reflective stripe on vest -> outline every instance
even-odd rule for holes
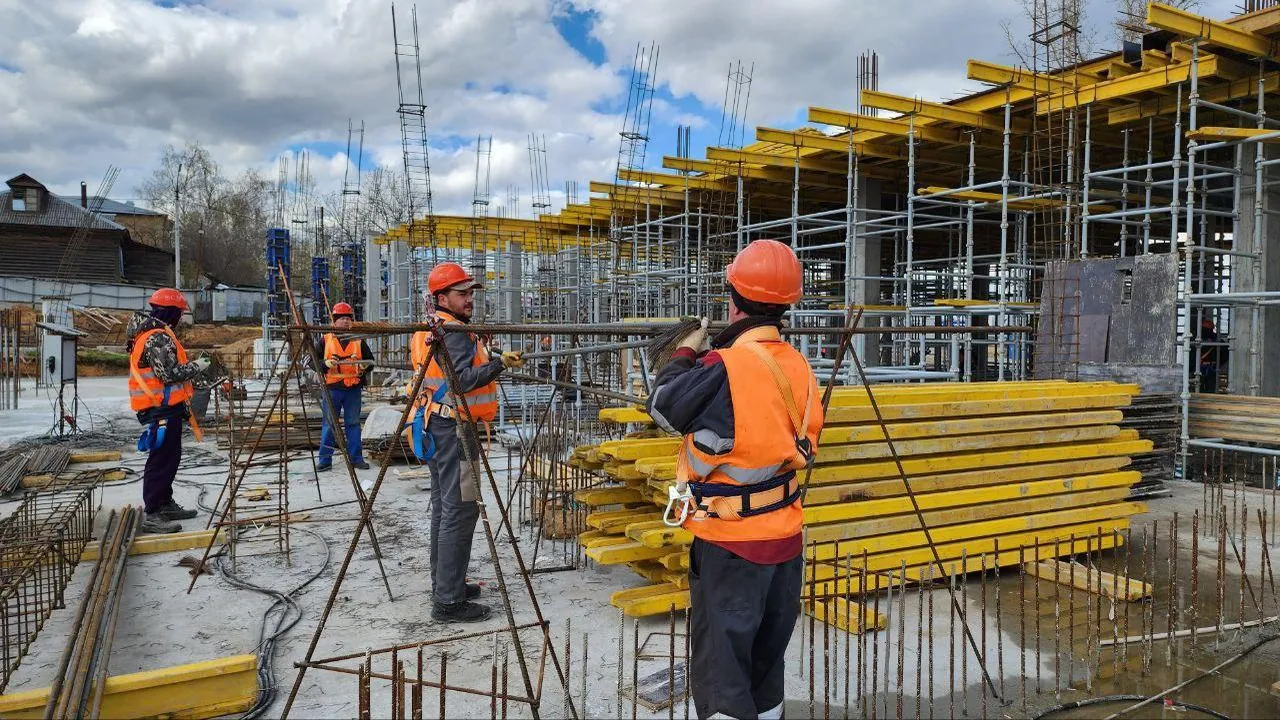
[[[151,367],[140,367],[140,361],[148,339],[154,334],[160,332],[168,334],[175,345],[178,364],[185,364],[189,361],[185,349],[170,329],[166,327],[148,330],[136,336],[130,356],[130,373],[128,383],[131,408],[136,411],[168,406],[175,406],[186,402],[193,396],[191,382],[182,382],[166,384],[161,381]]]
[[[806,403],[814,403],[803,432],[815,449],[823,420],[817,383],[806,359],[791,346],[781,341],[777,328],[765,326],[746,331],[730,347],[717,350],[726,370],[734,413],[734,434],[732,444],[709,430],[685,435],[677,459],[677,478],[685,481],[736,486],[749,486],[762,483],[788,471],[803,469],[807,462],[797,448],[796,433],[780,387],[768,367],[746,343],[758,343],[779,366],[791,388],[795,403],[803,411]],[[684,527],[703,540],[732,542],[788,538],[802,532],[803,514],[798,501],[773,511],[737,519],[706,518],[686,521]]]
[[[492,421],[497,415],[498,405],[497,401],[498,395],[496,380],[464,393],[467,406],[473,419],[479,421]],[[426,405],[430,393],[447,382],[442,367],[432,358],[423,381],[423,390],[415,402],[420,406]],[[426,332],[417,332],[411,339],[410,353],[415,372],[425,362],[429,352],[430,334]],[[472,367],[478,367],[489,362],[489,355],[482,342],[473,334],[469,334],[475,345]],[[459,324],[462,322],[446,311],[437,310],[435,314],[446,323]],[[446,401],[456,407],[461,406],[451,390]],[[412,383],[407,388],[407,392],[412,392]]]
[[[362,360],[362,342],[358,339],[351,341],[344,346],[333,333],[329,333],[324,336],[325,342],[323,352],[324,360],[335,359],[341,361]],[[334,368],[327,368],[325,374],[325,381],[326,385],[341,383],[347,387],[352,387],[359,384],[363,370],[362,366],[355,364],[340,364]]]

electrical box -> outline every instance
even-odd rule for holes
[[[47,385],[53,385],[74,382],[77,376],[76,352],[78,343],[78,333],[71,329],[72,334],[64,334],[46,325],[42,345],[40,370],[42,382]]]

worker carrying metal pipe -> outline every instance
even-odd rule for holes
[[[465,582],[479,510],[474,468],[463,471],[463,463],[478,463],[480,448],[477,423],[488,423],[496,417],[498,408],[497,378],[504,369],[524,366],[520,351],[502,353],[491,359],[483,341],[475,333],[445,333],[444,347],[456,375],[458,387],[449,387],[444,369],[434,356],[427,365],[419,394],[414,400],[413,423],[410,432],[415,453],[427,463],[431,476],[430,556],[432,568],[432,619],[444,622],[478,622],[490,617],[490,607],[473,601],[482,593],[479,584]],[[428,276],[428,291],[435,316],[446,324],[468,324],[474,311],[474,291],[484,286],[457,264],[449,262],[435,266]],[[410,355],[416,373],[427,362],[432,335],[420,331],[411,338]],[[459,417],[464,411],[458,396],[465,398],[467,417]]]
[[[186,351],[174,331],[189,306],[180,290],[161,287],[149,297],[150,313],[138,312],[131,318],[126,332],[130,371],[128,381],[131,406],[143,428],[138,444],[138,451],[148,453],[142,480],[144,515],[141,530],[148,533],[173,533],[182,530],[177,521],[196,517],[197,512],[183,507],[173,500],[173,487],[182,453],[181,439],[184,422],[190,422],[197,441],[201,439],[199,427],[190,411],[189,402],[193,394],[192,381],[209,369],[212,360],[204,356],[190,362]]]
[[[354,339],[344,344],[334,332],[323,335],[322,349],[325,389],[321,399],[328,405],[329,411],[324,412],[317,471],[325,471],[331,469],[336,440],[335,423],[341,418],[345,435],[348,462],[355,468],[367,470],[370,466],[363,458],[360,420],[363,391],[374,363],[373,353],[364,340]],[[334,327],[343,330],[349,329],[354,319],[354,311],[351,304],[340,302],[333,306],[331,313]]]
[[[797,472],[811,463],[824,417],[815,377],[805,357],[780,338],[783,313],[802,295],[802,268],[791,247],[773,240],[756,240],[743,249],[725,271],[730,294],[729,326],[709,339],[706,321],[683,339],[667,365],[658,372],[647,409],[660,427],[684,435],[667,512],[667,524],[681,524],[694,535],[689,557],[691,660],[691,686],[698,718],[781,718],[784,695],[784,656],[799,614],[802,577],[803,521]]]

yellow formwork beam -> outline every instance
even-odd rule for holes
[[[599,528],[602,532],[609,533],[625,533],[626,527],[632,524],[655,521],[661,521],[661,512],[641,512],[633,515],[616,517],[600,522]]]
[[[620,179],[636,182],[659,185],[668,188],[689,188],[707,190],[732,191],[736,189],[736,186],[725,182],[681,175],[624,169],[619,171]]]
[[[635,407],[616,407],[614,408],[602,408],[599,412],[599,420],[606,422],[610,422],[622,424],[631,423],[640,423],[653,424],[652,418],[644,411]]]
[[[1184,37],[1200,39],[1205,45],[1228,49],[1254,57],[1275,59],[1277,47],[1276,41],[1256,33],[1161,3],[1151,2],[1147,6],[1146,24],[1152,27],[1170,31]]]
[[[979,522],[996,519],[1108,504],[1124,501],[1130,493],[1129,486],[1106,489],[1008,501],[991,505],[983,505],[944,509],[924,512],[925,521],[930,528]],[[815,525],[807,528],[807,540],[820,543],[841,542],[880,535],[911,532],[919,529],[919,520],[913,513],[858,523],[840,523],[828,525]]]
[[[825,173],[844,176],[849,170],[845,161],[824,160],[802,155],[797,158],[795,153],[783,154],[715,147],[708,147],[706,153],[708,160],[723,164],[745,164],[779,168],[792,169],[798,164],[801,170]]]
[[[1115,100],[1146,92],[1156,91],[1189,80],[1192,63],[1186,62],[1138,73],[1114,80],[1099,83],[1037,100],[1036,107],[1037,115],[1073,108],[1104,101]],[[1203,54],[1198,61],[1198,74],[1200,78],[1209,78],[1217,76],[1223,68],[1223,64],[1217,56]]]
[[[624,542],[586,548],[586,555],[600,564],[619,564],[644,560],[656,559],[671,552],[669,548],[651,548],[623,537]]]
[[[843,153],[848,153],[850,149],[850,142],[847,134],[842,136],[828,136],[816,131],[808,132],[786,130],[764,127],[756,127],[756,139],[762,142],[777,143],[794,147]],[[853,152],[862,157],[907,160],[907,152],[906,148],[855,142],[851,143]]]
[[[860,634],[867,631],[876,631],[885,629],[888,625],[887,616],[843,597],[827,599],[816,603],[804,603],[801,609],[818,620],[844,631],[855,634]]]
[[[1278,131],[1273,128],[1251,128],[1208,126],[1185,132],[1186,139],[1202,142],[1231,141],[1241,141],[1265,135],[1275,135]],[[1280,137],[1271,137],[1261,141],[1267,143],[1275,143],[1280,142]]]
[[[962,109],[955,106],[902,96],[876,90],[866,89],[860,91],[858,100],[861,105],[924,118],[999,133],[1003,133],[1004,119],[1002,114],[978,112]],[[1020,118],[1011,118],[1011,130],[1018,132],[1026,132],[1030,130],[1030,124]]]
[[[1058,527],[1088,523],[1106,522],[1144,512],[1146,508],[1142,503],[1120,501],[1105,505],[1086,507],[1071,507],[1023,516],[1008,517],[929,528],[935,544],[951,543],[959,545],[969,541],[1021,533],[1046,532],[1052,537]],[[820,543],[807,551],[807,557],[816,561],[840,559],[848,555],[859,559],[864,551],[871,558],[908,552],[914,549],[927,551],[928,544],[924,532],[917,529],[912,531]]]
[[[1130,458],[1121,456],[993,468],[936,475],[909,477],[913,492],[924,493],[1057,477],[1065,477],[1104,473],[1117,470],[1130,464]],[[833,485],[808,488],[805,498],[806,505],[819,505],[906,494],[905,485],[899,477],[889,479],[864,481],[846,485]]]
[[[1024,566],[1027,574],[1081,590],[1106,597],[1131,602],[1151,597],[1153,593],[1153,587],[1149,584],[1114,574],[1101,572],[1076,562],[1068,562],[1055,560],[1028,563]]]
[[[689,590],[681,588],[672,582],[658,585],[654,585],[628,589],[615,592],[610,599],[611,604],[623,610],[626,615],[634,617],[642,617],[666,612],[684,610],[690,606]]]
[[[179,718],[197,720],[241,713],[251,707],[257,696],[257,655],[246,654],[166,668],[107,677],[99,716],[124,720],[148,718]],[[44,710],[50,694],[49,687],[27,691],[0,695],[0,717],[10,720],[40,719],[44,717]]]
[[[141,535],[131,545],[128,555],[135,555],[159,553],[207,547],[216,532],[225,538],[225,531],[209,529],[161,535]],[[100,543],[94,542],[87,545],[81,555],[81,561],[93,561],[98,559]]]
[[[1020,483],[915,495],[915,500],[921,510],[934,510],[971,505],[980,505],[1020,499],[1117,487],[1129,487],[1140,480],[1141,474],[1134,470],[1100,475],[1031,481]],[[865,521],[913,512],[911,497],[898,497],[859,501],[843,504],[804,507],[805,524]]]
[[[956,574],[960,569],[960,560],[963,554],[976,561],[983,554],[993,554],[998,544],[1002,551],[1026,546],[1029,561],[1030,548],[1037,545],[1053,547],[1056,539],[1060,548],[1069,548],[1073,536],[1083,545],[1088,542],[1095,549],[1098,544],[1097,536],[1100,528],[1104,540],[1112,538],[1113,531],[1122,531],[1129,526],[1128,516],[1124,516],[1005,535],[971,538],[956,542],[937,543],[936,547],[947,575]],[[883,572],[898,571],[904,561],[908,568],[921,568],[933,564],[937,575],[938,571],[931,549],[926,546],[906,550],[896,549],[874,555],[868,554],[867,572]],[[835,579],[843,571],[845,554],[841,554],[837,562],[817,562],[815,567],[807,573],[807,578],[816,576],[818,582]],[[861,552],[853,553],[847,555],[856,561],[855,574],[861,570]],[[1016,564],[1016,553],[1011,562],[1002,564]]]
[[[643,502],[644,498],[641,492],[633,488],[598,488],[579,490],[574,492],[574,499],[582,504],[593,507],[621,504]]]
[[[951,192],[949,188],[935,187],[927,187],[919,190],[918,195],[928,196],[943,192],[950,192],[944,197],[949,200],[970,201],[985,203],[999,203],[1004,199],[1000,193],[972,190]],[[1009,196],[1008,201],[1010,209],[1031,211],[1057,209],[1069,205],[1066,201],[1050,198],[1019,198],[1015,196]],[[1115,208],[1105,205],[1091,205],[1090,207],[1098,212],[1109,212]]]
[[[1022,432],[996,433],[974,436],[943,437],[898,441],[893,444],[897,455],[904,458],[910,456],[952,454],[992,449],[1104,440],[1122,437],[1125,432],[1132,432],[1132,439],[1137,439],[1136,431],[1126,431],[1114,426],[1092,426],[1074,428],[1044,429]],[[819,465],[837,463],[853,460],[878,459],[892,456],[887,442],[877,442],[819,447],[816,454],[815,463]]]
[[[971,135],[962,130],[943,128],[932,125],[915,123],[909,119],[888,119],[833,109],[811,106],[808,111],[809,122],[872,132],[903,138],[914,134],[917,140],[964,147],[969,145]],[[974,141],[977,146],[994,149],[1000,146],[998,142],[984,138],[978,138]]]
[[[1082,75],[1070,76],[1073,80],[1065,79],[1067,75],[1061,76],[1038,73],[1026,68],[1011,67],[970,58],[967,63],[967,77],[972,80],[998,85],[1011,85],[1038,94],[1073,90],[1086,82],[1095,82],[1093,77]]]
[[[994,566],[1004,567],[1015,566],[1019,563],[1053,558],[1088,551],[1111,548],[1123,544],[1123,536],[1113,536],[1109,532],[1103,534],[1101,541],[1095,537],[1071,542],[1068,536],[1055,546],[1051,537],[1045,545],[1033,546],[1028,542],[1021,552],[1018,545],[1008,545],[1002,538],[999,553],[990,552],[985,559],[979,554],[944,556],[944,569],[947,574],[961,575],[979,571],[984,560],[988,569]],[[807,576],[801,598],[809,598],[810,590],[816,589],[818,595],[867,593],[899,586],[900,580],[897,574],[901,567],[901,563],[873,572],[885,574],[869,574],[863,579],[861,562],[859,558],[851,560],[848,573],[845,563],[841,562],[816,584],[811,584]],[[906,581],[912,583],[927,579],[937,580],[944,577],[931,560],[921,565],[909,565],[906,572]],[[1117,526],[1117,530],[1128,527],[1128,519],[1122,519]],[[925,568],[932,568],[931,575]]]

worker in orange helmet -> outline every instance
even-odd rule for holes
[[[363,389],[367,383],[374,361],[373,353],[366,342],[360,339],[344,341],[334,333],[326,333],[322,338],[322,360],[324,368],[325,391],[323,398],[327,405],[321,435],[317,471],[331,469],[336,440],[335,423],[341,418],[344,430],[348,462],[357,469],[369,469],[370,465],[363,459],[360,420]],[[340,330],[349,330],[354,319],[354,311],[351,305],[340,301],[332,307],[332,325]]]
[[[480,585],[465,581],[479,511],[474,465],[479,459],[479,439],[474,423],[494,420],[498,411],[497,378],[505,368],[523,367],[521,352],[505,352],[492,359],[482,339],[471,332],[447,332],[441,351],[446,352],[456,373],[457,386],[451,386],[440,363],[434,357],[427,363],[431,340],[429,332],[418,332],[411,338],[410,355],[415,372],[427,365],[418,397],[411,399],[415,406],[411,436],[416,455],[427,462],[432,479],[431,494],[430,553],[432,568],[432,618],[442,622],[478,622],[490,617],[490,607],[473,601],[481,594]],[[469,324],[474,310],[474,292],[483,285],[456,263],[448,262],[437,265],[428,275],[428,292],[437,318],[451,325]],[[464,473],[463,462],[472,464]]]
[[[781,718],[784,695],[784,656],[799,612],[802,577],[803,519],[797,473],[811,464],[824,417],[816,380],[807,359],[780,337],[783,314],[802,296],[802,266],[790,246],[773,240],[756,240],[743,249],[726,269],[729,300],[729,325],[711,340],[706,322],[685,337],[667,365],[658,372],[647,407],[655,422],[668,431],[684,435],[665,519],[668,525],[682,525],[694,535],[689,557],[691,658],[691,686],[698,717]]]
[[[206,357],[189,360],[186,350],[174,332],[189,305],[180,290],[162,287],[149,297],[150,312],[135,313],[126,330],[130,372],[128,382],[131,406],[144,429],[138,443],[138,450],[148,453],[142,480],[144,511],[141,531],[152,533],[172,533],[182,530],[177,521],[196,517],[197,511],[184,508],[173,500],[173,485],[181,459],[183,426],[191,417],[188,403],[193,393],[192,381],[209,369],[211,361]]]

